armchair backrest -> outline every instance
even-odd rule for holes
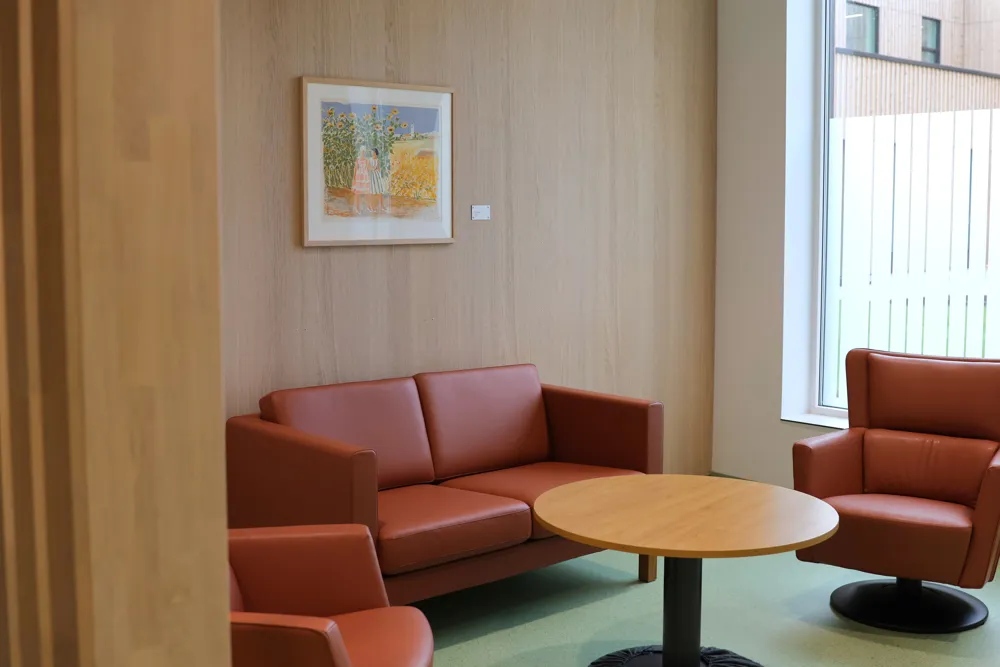
[[[1000,363],[988,360],[954,359],[859,350],[852,350],[847,357],[849,420],[851,426],[866,428],[863,439],[864,492],[904,495],[976,506],[983,477],[1000,445]]]
[[[923,356],[859,349],[848,352],[846,367],[850,426],[951,436],[957,438],[967,438],[1000,441],[1000,360],[962,359]]]

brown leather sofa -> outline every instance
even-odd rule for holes
[[[413,607],[390,607],[368,529],[358,525],[338,525],[231,530],[229,537],[230,561],[230,596],[233,667],[431,667],[433,659],[433,636],[424,615]]]
[[[359,523],[371,529],[390,601],[398,605],[492,581],[597,551],[553,535],[533,520],[531,505],[546,490],[568,482],[606,476],[662,472],[662,404],[540,384],[535,366],[523,365],[419,375],[415,377],[276,391],[260,399],[260,414],[232,417],[227,424],[229,527]],[[640,557],[640,580],[655,580],[655,558]]]
[[[978,599],[956,589],[921,582],[925,580],[967,588],[981,588],[996,575],[1000,538],[1000,361],[930,357],[853,349],[846,362],[850,429],[797,442],[793,452],[795,488],[825,500],[840,513],[840,531],[827,542],[798,552],[799,559],[894,577],[896,581],[858,582],[835,590],[830,605],[843,615],[869,625],[893,630],[924,633],[955,632],[982,625],[989,611]]]

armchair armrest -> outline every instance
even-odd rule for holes
[[[621,468],[647,473],[661,473],[663,468],[663,403],[591,392],[543,384],[542,388],[548,424],[548,429],[553,460],[569,463],[576,463]]]
[[[375,452],[263,420],[254,415],[229,418],[226,427],[228,512],[230,528],[270,526],[354,523],[367,524],[373,535],[377,535],[377,473]]]
[[[362,525],[315,526],[239,529],[229,531],[229,559],[239,587],[245,609],[249,611],[322,617],[388,606],[388,601],[374,547],[367,528]]]
[[[959,584],[962,588],[980,588],[994,579],[1000,554],[1000,452],[996,453],[984,475],[973,516],[973,531],[966,562]]]
[[[338,628],[334,621],[324,618],[238,612],[231,612],[232,667],[285,667],[290,664],[299,667],[350,667],[351,663]]]
[[[863,494],[863,446],[864,428],[851,428],[846,430],[830,433],[796,442],[793,447],[794,489],[822,499],[840,495]]]

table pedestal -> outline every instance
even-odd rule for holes
[[[664,590],[663,615],[663,646],[645,646],[621,650],[603,657],[591,663],[592,667],[762,667],[758,663],[721,649],[701,647],[700,638],[702,581],[702,559],[664,558],[663,576]]]

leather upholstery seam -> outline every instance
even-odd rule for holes
[[[472,524],[485,522],[517,515],[527,512],[531,513],[531,508],[526,506],[524,509],[519,509],[515,511],[511,511],[486,518],[472,519],[458,523],[450,524],[428,530],[416,532],[396,537],[382,538],[382,528],[380,525],[380,534],[377,542],[388,542],[394,540],[410,538],[416,536],[421,536]]]
[[[471,554],[496,552],[509,547],[519,545],[528,541],[526,540],[509,540],[495,545],[488,545],[471,549],[467,549],[436,559],[431,559],[430,563],[424,565],[425,561],[417,560],[413,560],[400,564],[398,568],[393,568],[396,572],[384,572],[382,573],[391,576],[399,574],[407,574],[410,572],[399,572],[398,570],[410,567],[416,565],[420,565],[420,570],[453,562]]]

